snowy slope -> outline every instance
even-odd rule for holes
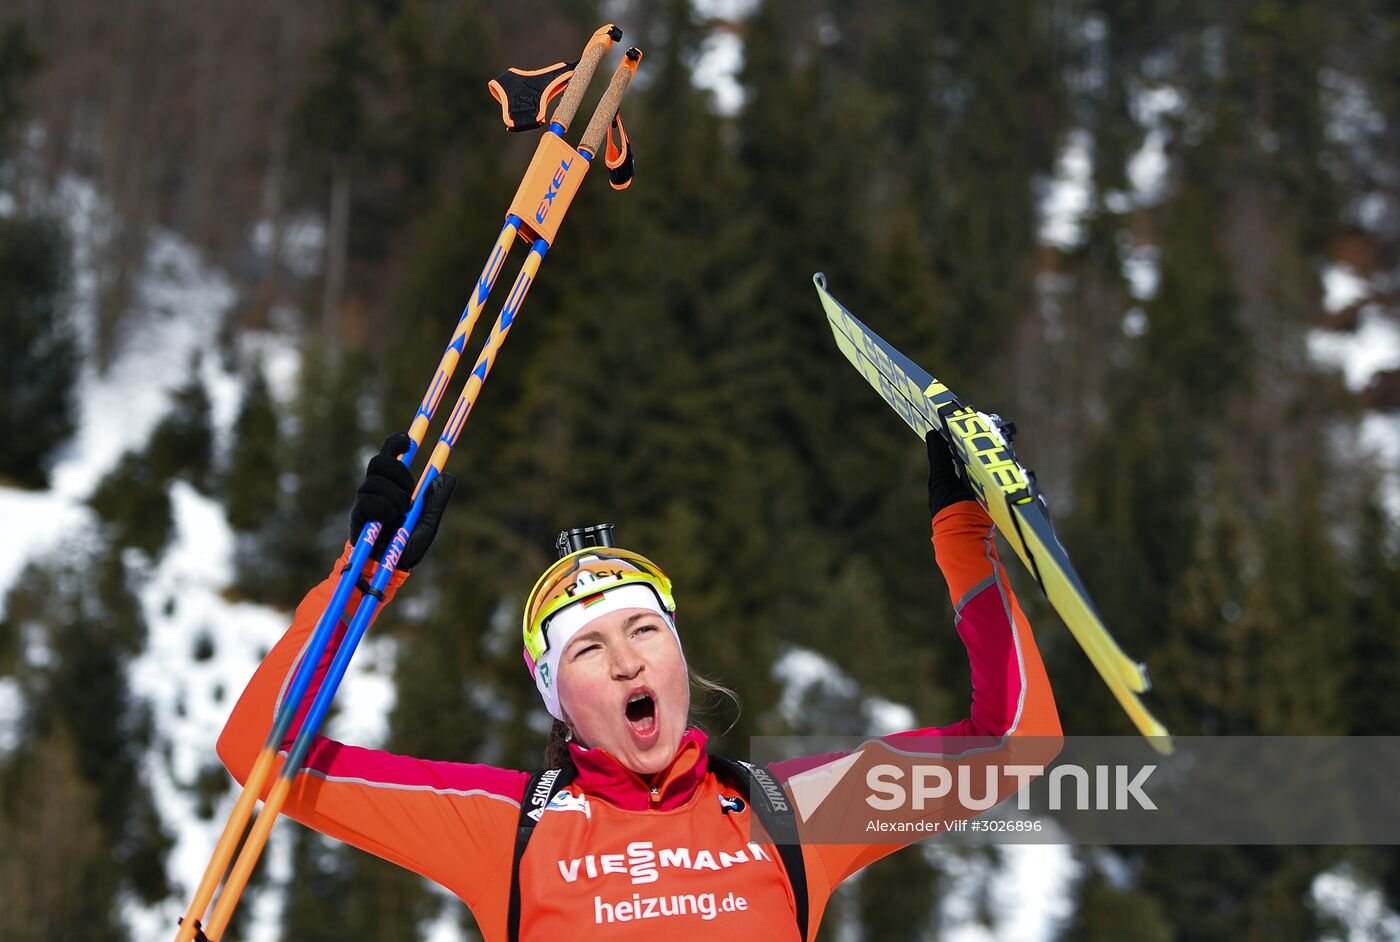
[[[1354,305],[1358,306],[1355,330],[1313,329],[1307,339],[1309,353],[1318,365],[1340,371],[1349,390],[1357,394],[1368,387],[1379,371],[1400,369],[1400,310],[1382,300],[1394,296],[1393,285],[1400,282],[1400,272],[1364,277],[1345,263],[1333,261],[1321,271],[1325,312],[1334,315]],[[1141,89],[1132,99],[1133,114],[1146,131],[1143,143],[1128,163],[1132,193],[1105,193],[1104,205],[1117,214],[1160,203],[1169,193],[1168,133],[1165,118],[1183,113],[1187,103],[1179,91],[1168,86]],[[1077,128],[1066,135],[1053,177],[1041,185],[1039,242],[1069,252],[1082,242],[1084,216],[1091,208],[1092,143],[1087,132]],[[1337,938],[1346,942],[1400,938],[1400,915],[1389,909],[1380,890],[1346,865],[1319,875],[1312,883],[1309,903],[1320,912],[1337,919],[1347,930]],[[1322,80],[1335,91],[1329,101],[1328,137],[1334,141],[1364,152],[1369,137],[1384,128],[1384,121],[1357,82],[1325,69]],[[1357,430],[1357,443],[1382,475],[1383,499],[1392,520],[1400,520],[1400,413],[1366,410]],[[1150,244],[1125,245],[1123,272],[1134,300],[1151,300],[1158,285],[1157,250]],[[1037,917],[1023,914],[1015,929],[997,938],[1046,938],[1022,931],[1045,932],[1069,912],[1060,909],[1062,900],[1035,894],[1050,905]],[[1378,193],[1361,197],[1354,215],[1361,227],[1375,230],[1383,223],[1385,200]],[[1010,883],[1010,872],[1036,860],[1037,846],[1012,848],[1011,867],[997,878]],[[1053,877],[1066,892],[1078,877],[1080,866],[1071,857]],[[1147,321],[1141,307],[1126,310],[1122,328],[1129,334],[1141,333]],[[950,935],[961,942],[965,937],[959,929]],[[1028,885],[1038,885],[1033,868]]]
[[[1367,388],[1378,371],[1400,369],[1400,307],[1396,302],[1400,271],[1358,272],[1342,261],[1333,261],[1322,270],[1325,310],[1332,315],[1356,307],[1355,329],[1344,331],[1317,329],[1309,335],[1309,349],[1315,361],[1342,371],[1348,388],[1357,393]],[[1327,138],[1358,167],[1381,168],[1376,175],[1381,177],[1387,164],[1393,168],[1393,158],[1382,159],[1386,121],[1362,81],[1333,69],[1323,69],[1320,73],[1325,109]],[[1360,446],[1371,455],[1382,475],[1384,500],[1392,519],[1400,520],[1400,412],[1367,411],[1360,426]],[[1394,229],[1395,201],[1391,187],[1380,182],[1372,191],[1358,194],[1344,212],[1349,221],[1363,231],[1382,235]]]
[[[167,865],[177,896],[151,908],[128,903],[124,915],[136,938],[157,939],[171,935],[237,795],[230,789],[209,821],[198,818],[190,785],[199,771],[217,763],[213,745],[229,709],[259,660],[285,628],[290,614],[257,605],[227,601],[223,594],[232,582],[234,539],[221,505],[180,481],[171,489],[176,530],[172,544],[143,580],[138,593],[149,628],[146,650],[130,664],[132,695],[150,702],[156,732],[144,771],[176,843]],[[155,233],[135,289],[128,328],[110,368],[100,376],[86,356],[76,392],[78,429],[59,454],[48,491],[21,491],[0,486],[0,519],[6,520],[6,540],[0,543],[0,600],[29,560],[37,560],[93,526],[95,518],[83,501],[126,451],[141,447],[168,408],[171,392],[187,380],[193,353],[213,350],[223,316],[237,295],[226,275],[203,264],[197,253],[173,233]],[[51,197],[51,207],[63,221],[74,247],[71,312],[83,343],[91,344],[94,305],[93,246],[112,222],[109,211],[90,183],[68,178]],[[332,733],[368,745],[381,741],[392,698],[392,646],[368,637],[345,683]],[[205,356],[199,374],[210,396],[216,442],[225,447],[239,403],[240,381],[214,356]],[[259,351],[274,390],[285,397],[296,379],[296,337],[254,332],[239,339],[248,352]],[[271,942],[277,937],[278,893],[263,892],[255,899],[250,942]],[[20,703],[12,682],[0,679],[0,731],[13,730]],[[275,834],[268,858],[274,880],[286,873],[285,848]],[[195,648],[201,637],[213,641],[213,656],[198,661]],[[0,732],[0,750],[8,745]]]

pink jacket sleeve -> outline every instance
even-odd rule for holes
[[[348,745],[318,735],[291,791],[283,812],[307,826],[417,872],[450,889],[475,909],[493,910],[502,893],[494,885],[509,878],[511,849],[527,773],[468,763],[431,761]],[[311,590],[298,607],[292,625],[257,670],[233,710],[218,741],[219,756],[240,784],[245,781],[266,741],[294,664],[298,661],[348,559],[349,546],[327,579]],[[278,772],[359,600],[358,590],[348,604],[287,740],[279,745]],[[401,572],[392,579],[387,596],[391,597],[407,575]],[[495,914],[477,911],[478,919],[489,919]]]

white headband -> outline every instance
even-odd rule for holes
[[[651,610],[659,614],[675,635],[679,647],[680,641],[673,618],[667,613],[655,591],[646,585],[634,583],[604,591],[600,597],[592,601],[583,601],[567,606],[549,619],[543,630],[547,639],[547,650],[533,666],[533,675],[538,690],[550,715],[560,721],[564,720],[558,694],[558,668],[562,653],[574,636],[586,626],[598,618],[621,610],[636,608]]]

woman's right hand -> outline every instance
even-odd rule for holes
[[[411,441],[407,433],[397,432],[385,440],[379,453],[372,457],[350,513],[350,541],[354,542],[367,522],[379,522],[382,528],[372,552],[372,559],[380,559],[406,516],[413,500],[414,480],[408,468],[398,458],[409,449]],[[396,568],[410,571],[421,561],[435,537],[447,504],[455,487],[455,476],[444,471],[431,484],[425,496],[423,510]]]

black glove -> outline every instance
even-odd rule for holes
[[[386,438],[379,453],[369,460],[365,479],[359,489],[350,514],[350,540],[357,540],[363,527],[371,521],[379,522],[382,528],[371,554],[373,559],[381,559],[412,504],[414,480],[410,472],[398,458],[410,448],[411,441],[407,433],[399,432]],[[425,497],[423,510],[397,565],[399,569],[411,570],[421,561],[435,537],[456,482],[452,474],[444,472],[430,485]]]
[[[936,428],[926,433],[926,442],[930,471],[928,484],[930,517],[936,516],[942,509],[956,502],[976,499],[966,480],[960,475],[960,470],[947,441]]]

